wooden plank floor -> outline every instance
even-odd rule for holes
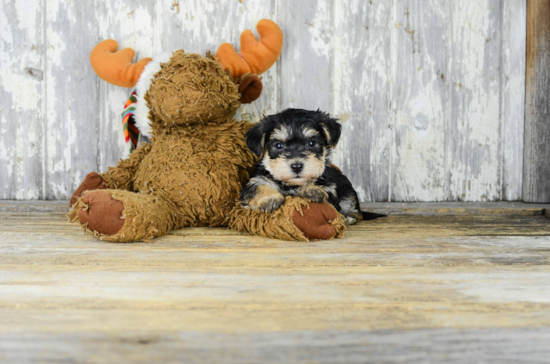
[[[177,231],[152,243],[117,244],[97,241],[66,221],[58,208],[45,212],[18,211],[0,212],[0,362],[85,362],[104,363],[137,362],[287,363],[438,362],[550,362],[550,220],[539,214],[459,216],[393,216],[353,226],[342,240],[295,243],[248,236],[225,229],[194,228]]]

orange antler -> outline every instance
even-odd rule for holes
[[[145,58],[134,64],[132,62],[135,52],[132,48],[126,48],[117,52],[118,44],[115,40],[104,40],[95,46],[90,55],[90,62],[97,75],[104,80],[114,85],[129,88],[135,86],[143,70],[151,58]]]
[[[256,28],[260,37],[259,42],[250,30],[245,30],[241,35],[240,39],[241,45],[240,54],[236,52],[232,45],[228,43],[223,43],[218,49],[216,55],[224,69],[230,69],[232,77],[236,78],[248,73],[260,74],[268,70],[276,61],[281,53],[283,42],[283,35],[281,30],[277,24],[270,20],[264,19],[259,21]]]

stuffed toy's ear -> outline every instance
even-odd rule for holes
[[[223,43],[217,50],[216,57],[220,62],[224,70],[229,69],[234,79],[248,73],[260,74],[268,70],[278,59],[282,49],[283,43],[283,34],[279,26],[271,20],[263,19],[257,23],[257,30],[260,38],[259,42],[255,37],[251,31],[247,30],[242,33],[240,39],[241,44],[239,54],[230,43]]]
[[[95,46],[90,55],[90,62],[97,75],[104,80],[114,85],[129,88],[134,87],[137,83],[139,78],[145,67],[153,58],[144,58],[136,63],[131,63],[135,53],[134,49],[126,48],[117,52],[118,48],[118,43],[113,40],[104,40]]]
[[[261,122],[259,122],[250,129],[246,134],[246,142],[249,149],[257,156],[261,156],[264,148],[265,138],[265,130],[264,126],[266,126]]]
[[[323,112],[320,122],[322,126],[325,136],[330,147],[335,147],[340,139],[341,133],[341,126],[338,120]]]
[[[260,79],[257,75],[253,74],[247,74],[242,80],[239,87],[239,93],[241,94],[240,103],[250,103],[257,99],[260,95],[262,91],[263,87],[262,83]]]

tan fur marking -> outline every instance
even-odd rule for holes
[[[285,182],[291,185],[302,185],[309,181],[317,179],[323,174],[325,167],[326,152],[324,152],[320,160],[315,155],[310,153],[306,158],[287,159],[284,155],[272,160],[266,153],[264,156],[262,162],[267,171],[271,173],[276,180]],[[293,173],[290,166],[296,162],[301,162],[304,164],[304,168],[298,179],[294,173]]]
[[[251,178],[247,185],[263,186],[267,186],[272,188],[278,191],[278,187],[276,183],[271,180],[264,177],[261,176],[257,177]]]
[[[317,130],[306,127],[304,127],[303,129],[302,127],[302,132],[305,137],[309,138],[319,134],[317,131]]]
[[[323,130],[325,134],[325,136],[329,145],[333,148],[332,141],[330,134],[328,130],[325,126],[323,126]]]
[[[272,174],[275,179],[279,181],[285,181],[292,178],[293,174],[290,168],[289,160],[282,156],[275,159],[271,159],[268,154],[265,154],[262,163],[268,172]]]
[[[270,134],[270,139],[274,139],[279,140],[283,142],[287,141],[288,138],[289,140],[290,135],[290,131],[286,126],[282,125],[281,125],[279,129],[275,129],[271,135]]]
[[[314,180],[320,177],[324,173],[325,167],[325,157],[326,153],[325,152],[319,160],[314,154],[310,154],[303,160],[304,168],[302,174],[303,178],[307,180]]]

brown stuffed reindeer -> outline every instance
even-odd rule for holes
[[[136,120],[141,132],[151,135],[151,143],[139,146],[127,159],[120,160],[116,166],[101,174],[90,173],[73,195],[70,202],[71,210],[68,215],[71,222],[78,221],[85,231],[103,240],[120,242],[145,241],[167,234],[171,230],[191,226],[230,226],[236,229],[268,237],[291,240],[326,239],[342,236],[345,227],[341,217],[331,205],[309,203],[302,199],[288,197],[284,205],[273,213],[242,209],[238,201],[239,192],[257,158],[246,147],[244,135],[252,124],[232,120],[241,103],[249,103],[258,98],[263,87],[258,76],[274,64],[282,49],[283,36],[279,27],[273,21],[261,20],[257,25],[260,41],[248,30],[241,35],[241,54],[237,53],[230,44],[222,44],[214,58],[209,52],[204,56],[180,50],[131,64],[135,52],[130,49],[119,50],[116,41],[107,40],[98,44],[91,53],[91,63],[98,76],[110,83],[124,87],[135,87],[138,95]]]

